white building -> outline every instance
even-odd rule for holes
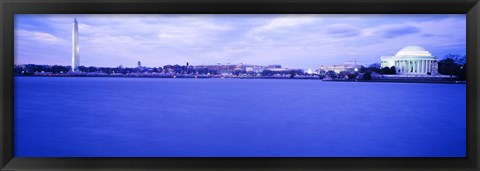
[[[381,56],[381,68],[395,66],[396,72],[398,74],[412,74],[427,75],[428,72],[432,75],[438,74],[438,62],[437,57],[434,56],[429,52],[422,47],[418,46],[406,46],[395,54],[395,56]]]
[[[324,65],[320,66],[320,67],[317,71],[320,75],[320,73],[323,69],[324,72],[333,71],[337,73],[339,73],[343,71],[354,71],[356,67],[358,69],[362,67],[362,65],[358,64],[355,62],[349,61],[344,64],[340,65]]]

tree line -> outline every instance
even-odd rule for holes
[[[227,73],[235,75],[246,75],[255,76],[259,75],[263,76],[284,75],[288,75],[292,76],[299,75],[306,75],[302,70],[293,70],[277,71],[273,71],[266,69],[261,72],[256,72],[241,70],[234,70],[228,71],[224,69],[220,69],[205,67],[197,67],[186,65],[180,65],[166,65],[162,67],[154,67],[152,68],[139,66],[130,68],[121,66],[115,67],[109,67],[79,66],[77,71],[84,73],[95,73],[118,74],[143,73],[155,73],[176,74],[180,74],[211,75],[218,75],[223,73]],[[41,65],[29,64],[25,65],[14,65],[14,75],[23,75],[27,76],[31,75],[35,75],[37,73],[67,74],[67,73],[71,72],[71,66],[52,65]]]

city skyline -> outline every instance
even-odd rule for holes
[[[187,61],[192,65],[238,63],[263,65],[280,64],[288,68],[315,69],[321,65],[342,64],[348,61],[357,61],[361,64],[378,63],[379,56],[394,53],[404,46],[411,45],[421,45],[431,50],[432,54],[440,58],[449,53],[464,54],[466,40],[465,15],[17,15],[15,19],[15,64],[34,64],[67,65],[71,63],[72,47],[72,36],[71,27],[73,18],[78,18],[79,35],[81,50],[82,66],[100,66],[113,67],[121,65],[128,67],[135,66],[138,60],[151,67],[173,64],[184,65]]]

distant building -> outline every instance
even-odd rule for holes
[[[269,68],[266,70],[273,71],[287,71],[290,69],[284,68]]]
[[[310,68],[306,70],[305,73],[309,74],[313,74],[312,68],[311,70]]]
[[[213,71],[217,73],[224,74],[231,74],[235,72],[247,72],[260,73],[266,70],[273,71],[290,71],[294,70],[296,71],[299,69],[295,69],[281,68],[281,65],[270,65],[266,66],[258,65],[242,64],[244,63],[236,64],[231,64],[227,63],[229,64],[206,65],[201,65],[195,66],[196,69],[203,70]]]
[[[210,71],[214,71],[221,74],[227,74],[232,73],[236,70],[237,66],[238,65],[234,65],[228,64],[226,65],[218,64],[216,65],[199,65],[195,67],[196,69],[200,70],[204,69]]]
[[[394,66],[397,74],[411,74],[428,75],[428,73],[433,75],[438,74],[438,62],[437,57],[434,56],[429,52],[422,47],[418,46],[406,46],[395,54],[395,56],[381,56],[381,66],[382,68],[386,67],[390,67]]]
[[[281,65],[268,65],[268,68],[282,68]]]
[[[276,72],[290,72],[294,71],[292,72],[304,73],[304,70],[302,69],[297,69],[281,68],[268,68],[265,70]]]
[[[246,65],[245,67],[245,71],[248,72],[260,73],[261,72],[268,68],[267,66],[255,65]]]
[[[139,60],[137,63],[137,67],[139,68],[143,67],[141,65],[141,62]]]
[[[320,68],[316,71],[321,72],[322,70],[326,72],[331,71],[335,71],[333,72],[339,73],[343,71],[354,71],[355,68],[360,68],[363,66],[361,65],[360,65],[355,62],[347,62],[347,63],[340,65],[324,65],[320,66]]]

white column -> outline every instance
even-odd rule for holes
[[[418,62],[418,68],[417,72],[420,73],[421,73],[421,60],[416,61]]]
[[[431,72],[431,62],[430,59],[427,63],[427,64],[428,70],[427,68],[428,72],[432,73]]]
[[[426,73],[426,60],[423,60],[423,73]]]
[[[425,70],[424,69],[425,64],[424,60],[421,60],[421,73],[424,73]]]
[[[398,68],[399,72],[397,73],[401,73],[402,67],[402,62],[403,61],[399,60],[399,70]]]
[[[430,71],[433,75],[433,61],[430,61]]]
[[[419,67],[418,72],[419,73],[421,73],[421,60],[418,60],[418,65],[419,63],[418,69]]]
[[[409,61],[409,73],[412,73],[413,71],[413,61]]]
[[[427,60],[427,72],[430,72],[430,67],[429,66],[430,62],[431,61]]]
[[[402,62],[403,61],[399,60],[399,71],[400,69],[399,73],[401,73],[402,67]]]
[[[414,65],[415,66],[413,72],[417,73],[418,71],[418,61],[417,60],[413,61],[415,62]]]
[[[410,61],[406,60],[406,73],[409,73],[409,62]]]
[[[404,61],[406,62],[406,73],[409,73],[410,71],[409,65],[409,61],[408,60]]]
[[[428,60],[426,60],[426,72],[430,72],[428,70]]]
[[[412,73],[415,73],[416,71],[416,61],[414,60],[412,60]]]
[[[408,72],[411,73],[413,72],[413,61],[410,61],[409,59],[408,64]]]
[[[433,61],[430,61],[430,71],[433,75]]]
[[[400,67],[400,62],[398,59],[396,62],[397,66],[396,64],[395,68],[396,72],[395,70],[396,73],[399,69]]]
[[[428,62],[429,61],[425,60],[425,73],[429,72],[428,71]]]
[[[414,60],[413,63],[413,72],[416,73],[417,73],[417,68],[418,67],[417,63],[418,65],[417,60]]]
[[[408,62],[407,61],[408,65],[408,73],[411,73],[412,69],[412,64],[410,60],[407,60]]]
[[[421,71],[421,61],[419,60],[417,60],[417,73],[420,73]]]
[[[402,61],[398,60],[398,67],[396,68],[396,72],[397,74],[400,73],[401,66],[401,62]]]
[[[417,66],[417,73],[421,72],[420,71],[420,61],[418,60],[416,60]]]
[[[418,73],[421,73],[421,60],[418,60]]]
[[[423,60],[420,60],[420,73],[423,73]]]
[[[425,60],[420,60],[420,73],[423,73],[424,69],[423,71],[424,62],[423,61]]]

